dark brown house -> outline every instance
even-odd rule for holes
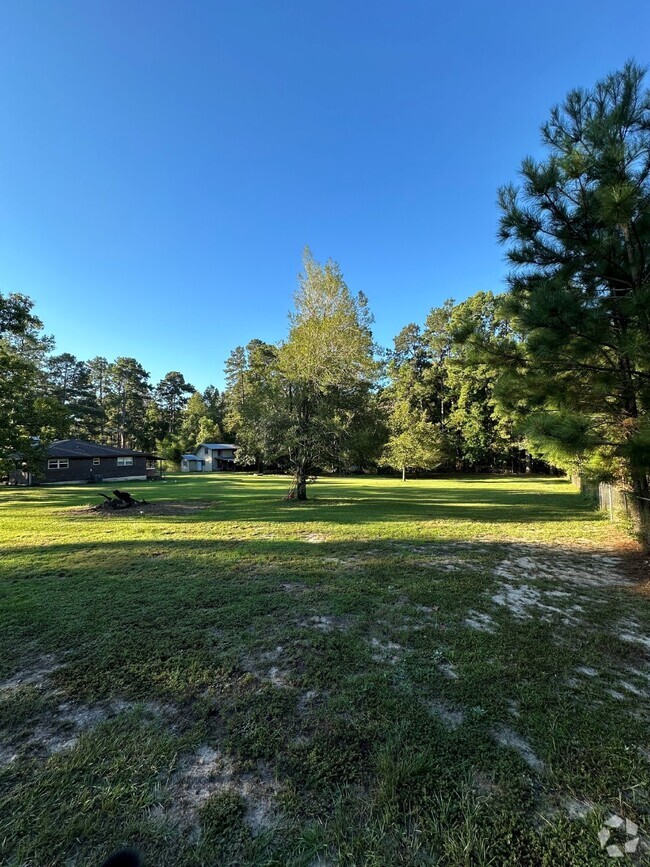
[[[64,483],[104,480],[120,481],[125,480],[144,480],[148,477],[147,468],[148,464],[153,462],[154,456],[137,450],[116,448],[77,439],[54,441],[49,447],[44,476],[45,483],[59,482]]]

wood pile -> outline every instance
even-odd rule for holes
[[[128,492],[115,489],[112,493],[112,497],[102,493],[98,494],[105,499],[100,503],[91,508],[95,511],[107,511],[122,510],[144,505],[149,505],[145,499],[139,500],[132,497]]]

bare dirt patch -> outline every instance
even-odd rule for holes
[[[376,638],[371,638],[370,643],[372,651],[372,657],[373,661],[391,665],[395,665],[401,658],[404,653],[404,648],[400,645],[394,642],[388,641],[383,642]]]
[[[554,615],[559,615],[566,625],[579,623],[583,608],[578,603],[561,607],[557,603],[571,598],[569,594],[561,591],[541,590],[524,583],[519,584],[503,582],[498,585],[498,591],[491,597],[493,602],[497,605],[508,610],[516,619],[523,620],[531,619],[536,612],[541,612],[541,620],[552,620]],[[552,602],[557,604],[548,604]]]
[[[97,509],[96,505],[87,505],[64,510],[61,514],[70,517],[77,518],[92,517],[106,519],[121,519],[128,516],[134,517],[145,516],[177,516],[190,515],[212,507],[216,504],[216,501],[188,501],[175,502],[171,501],[141,503],[132,508],[124,509]]]
[[[296,706],[298,712],[301,714],[307,713],[309,709],[315,705],[316,701],[322,695],[316,690],[308,690],[299,695]]]
[[[37,657],[31,664],[0,684],[0,700],[10,701],[21,689],[36,689],[48,701],[41,718],[29,725],[12,729],[0,748],[0,766],[14,761],[22,755],[44,758],[74,747],[82,733],[91,729],[103,722],[135,708],[137,703],[118,700],[104,701],[89,705],[67,700],[61,701],[59,697],[63,695],[63,691],[52,686],[50,682],[51,675],[64,666],[53,653]],[[142,706],[151,713],[171,718],[173,711],[170,707],[146,701]]]
[[[430,713],[438,718],[443,724],[447,728],[451,730],[455,730],[463,724],[465,716],[462,710],[452,708],[450,705],[440,700],[431,700],[426,702],[426,706]]]
[[[297,582],[285,582],[280,585],[280,589],[287,593],[298,594],[306,592],[310,589],[307,585]]]
[[[437,664],[437,667],[446,679],[455,680],[459,678],[458,672],[455,666],[451,662],[447,661],[442,661]]]
[[[584,819],[597,808],[593,802],[585,800],[579,800],[575,798],[565,798],[562,803],[562,807],[570,819]]]
[[[533,769],[540,772],[544,770],[544,764],[535,754],[530,744],[524,738],[508,727],[503,726],[493,731],[494,738],[499,745],[514,749],[527,764]]]
[[[615,629],[615,633],[619,638],[627,643],[643,647],[645,650],[650,651],[650,636],[643,631],[641,626],[638,621],[629,618],[619,624]]]
[[[494,572],[495,576],[506,581],[523,582],[538,579],[544,579],[591,587],[595,587],[630,584],[630,579],[625,570],[624,557],[614,553],[598,553],[587,549],[579,551],[551,549],[543,546],[512,544],[509,549],[509,554],[497,566]]]
[[[336,630],[347,631],[350,627],[352,623],[352,619],[348,616],[334,615],[314,615],[300,622],[300,626],[315,629],[324,632],[331,632]]]
[[[463,623],[470,628],[476,630],[491,633],[495,633],[497,628],[493,619],[489,614],[472,610],[468,614]]]
[[[47,654],[39,657],[31,664],[0,684],[0,694],[12,692],[26,686],[34,686],[39,689],[44,687],[48,682],[50,675],[62,667],[61,665],[53,654]]]
[[[44,758],[75,747],[81,735],[102,723],[134,709],[138,703],[113,700],[90,705],[79,704],[69,701],[63,702],[53,709],[49,707],[46,716],[31,729],[13,733],[0,751],[0,766],[14,761],[21,755]],[[175,714],[171,708],[150,702],[140,704],[147,712],[158,717],[172,718]]]
[[[289,688],[292,686],[291,681],[291,672],[280,667],[279,662],[284,651],[283,647],[278,645],[275,649],[263,652],[256,655],[249,655],[243,659],[242,664],[246,671],[252,674],[260,680],[264,680],[268,681],[278,688]]]
[[[198,835],[198,813],[207,800],[213,796],[227,792],[239,795],[245,800],[247,809],[244,819],[254,835],[258,834],[274,826],[279,818],[275,801],[281,787],[268,768],[260,762],[254,773],[240,771],[233,759],[217,748],[203,745],[192,755],[181,760],[177,771],[170,782],[168,790],[171,797],[171,806],[166,813],[168,819]]]

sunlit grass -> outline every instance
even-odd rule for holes
[[[615,808],[638,821],[647,812],[647,655],[643,644],[618,639],[615,624],[626,623],[635,635],[648,636],[648,602],[621,579],[623,562],[595,559],[623,540],[561,479],[474,477],[406,481],[373,477],[318,479],[304,504],[285,500],[287,477],[218,474],[207,476],[170,476],[166,482],[123,484],[134,496],[158,502],[197,501],[206,507],[186,516],[131,514],[108,517],[76,511],[111,486],[75,486],[0,490],[0,679],[53,669],[1,694],[0,855],[15,864],[96,863],[103,854],[128,841],[142,849],[151,864],[298,864],[334,863],[359,864],[600,864],[597,825],[604,811]],[[186,810],[186,776],[198,749],[226,756],[230,770],[206,801]],[[527,742],[539,766],[498,741],[505,728]],[[572,798],[590,806],[582,819],[570,818],[567,804]],[[581,567],[603,583],[580,583]],[[93,720],[92,726],[69,720],[70,711]],[[489,629],[467,626],[475,614]],[[577,667],[597,671],[597,677],[576,673]],[[509,605],[493,602],[500,592]]]

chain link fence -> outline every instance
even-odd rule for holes
[[[645,509],[641,499],[631,491],[614,484],[602,482],[598,484],[587,482],[578,476],[572,476],[572,481],[584,496],[592,500],[600,510],[607,513],[613,523],[622,523],[631,528],[635,534],[639,536],[646,548],[650,550],[650,516],[649,501],[645,501]]]

